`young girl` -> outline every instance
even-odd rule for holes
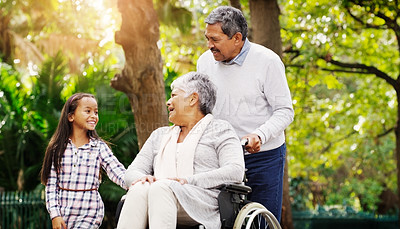
[[[41,182],[46,185],[46,206],[52,220],[53,228],[97,228],[101,225],[104,214],[104,206],[98,190],[100,183],[100,171],[102,166],[111,180],[125,189],[126,187],[124,180],[125,168],[112,153],[109,147],[98,135],[95,130],[96,125],[98,122],[98,108],[96,100],[93,95],[84,93],[77,93],[70,97],[65,104],[62,110],[60,119],[56,130],[46,150],[41,173]]]

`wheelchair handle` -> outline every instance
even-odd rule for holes
[[[241,140],[241,144],[242,146],[246,146],[249,142],[249,140],[250,139],[246,138]]]
[[[241,143],[244,154],[246,151],[245,147],[248,143],[249,142],[248,138],[245,138],[241,140]]]

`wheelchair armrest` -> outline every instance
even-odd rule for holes
[[[122,208],[124,204],[126,197],[126,195],[127,194],[123,195],[117,205],[115,216],[115,222],[118,223],[118,222]]]
[[[252,191],[251,187],[241,184],[227,184],[221,189],[232,193],[241,194],[248,194]]]

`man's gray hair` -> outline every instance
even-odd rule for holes
[[[182,76],[181,76],[172,82],[171,87],[172,90],[179,89],[185,92],[185,98],[194,93],[197,93],[199,96],[200,111],[205,115],[210,113],[213,109],[216,102],[216,87],[214,83],[210,80],[208,75],[202,73],[196,72],[190,72]]]
[[[242,40],[246,39],[248,31],[248,27],[247,22],[242,12],[234,7],[228,6],[219,6],[211,12],[205,20],[205,23],[213,25],[217,23],[221,23],[221,29],[230,39],[239,31],[242,35]]]

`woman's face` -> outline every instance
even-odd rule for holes
[[[179,89],[173,89],[171,93],[171,97],[167,102],[168,109],[169,113],[169,121],[175,124],[176,125],[181,125],[187,114],[188,109],[190,106],[190,97],[185,98],[185,93],[183,90]]]

